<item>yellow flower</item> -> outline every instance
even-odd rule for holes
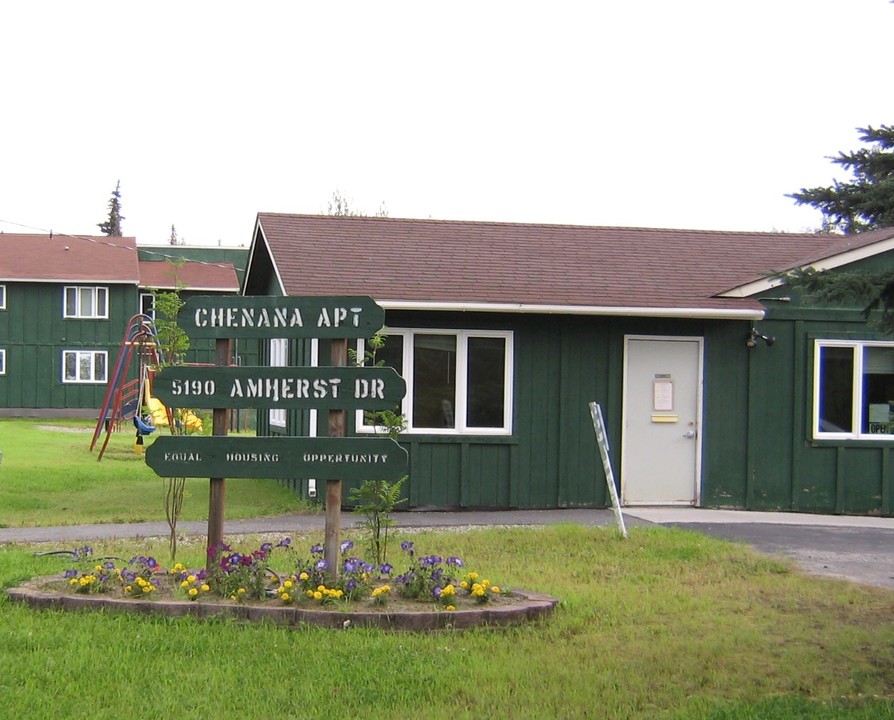
[[[455,611],[456,609],[456,607],[452,605],[447,605],[446,608],[447,611]]]
[[[291,596],[287,593],[283,593],[281,596],[282,601],[287,603],[288,602],[292,600]]]
[[[197,595],[198,594],[198,590],[197,589],[193,587],[188,592],[189,596],[193,597]]]
[[[313,598],[315,593],[311,590],[309,588],[306,592],[306,596],[309,598]]]
[[[186,580],[184,580],[180,583],[180,587],[183,588],[184,588],[188,587],[190,583]]]
[[[478,573],[472,572],[467,575],[468,579],[472,581],[477,580],[479,576]]]
[[[495,585],[489,588],[491,592],[495,594],[499,594],[501,592],[499,587]]]
[[[304,581],[308,579],[309,577],[308,573],[304,572],[302,572],[299,576],[299,580]]]
[[[73,585],[77,585],[79,581],[78,580],[77,578],[72,578],[69,580],[69,584],[73,586]]]
[[[317,600],[322,600],[323,595],[321,591],[317,591],[313,593],[313,598]]]
[[[242,595],[246,593],[246,589],[241,587],[237,590],[237,594]]]
[[[292,588],[293,584],[291,580],[288,580],[283,583],[283,587],[287,590]]]
[[[102,570],[102,566],[100,565],[95,565],[94,570],[97,572],[101,572]]]
[[[469,586],[467,581],[464,580],[460,582],[460,587],[463,589],[468,589]]]
[[[142,592],[144,593],[148,593],[152,592],[153,588],[152,584],[147,584],[142,587]]]
[[[131,593],[133,589],[132,586],[129,585],[124,588],[125,593]]]
[[[317,587],[317,591],[322,592],[326,591],[327,588],[323,585],[322,584]]]
[[[186,579],[187,582],[191,584],[195,582],[197,578],[195,577],[197,576],[190,574]]]
[[[209,592],[210,590],[210,586],[206,583],[207,584],[203,584],[200,589],[201,589],[202,592]]]

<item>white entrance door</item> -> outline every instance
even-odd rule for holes
[[[625,505],[694,505],[698,503],[701,445],[700,441],[702,381],[702,338],[640,337],[628,336],[625,340],[625,361],[621,479],[622,501]]]

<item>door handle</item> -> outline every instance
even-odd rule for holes
[[[690,430],[683,434],[683,438],[690,439],[696,438],[696,434],[695,430]]]

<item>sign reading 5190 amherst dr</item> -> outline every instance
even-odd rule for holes
[[[153,377],[151,390],[161,401],[173,407],[191,406],[225,408],[273,408],[362,409],[367,410],[390,409],[399,404],[406,391],[406,382],[391,367],[216,367],[170,366],[163,369]]]
[[[385,311],[368,296],[326,297],[211,296],[195,296],[188,299],[178,315],[178,324],[190,338],[369,338],[384,326]]]
[[[356,438],[326,437],[317,438],[194,436],[159,436],[145,452],[146,463],[161,477],[215,477],[288,479],[321,478],[397,480],[407,473],[408,453],[392,439],[383,437]]]

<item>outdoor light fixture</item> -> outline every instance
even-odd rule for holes
[[[746,336],[745,345],[750,349],[755,347],[759,339],[763,340],[768,347],[773,345],[776,341],[776,337],[761,334],[754,326]]]

